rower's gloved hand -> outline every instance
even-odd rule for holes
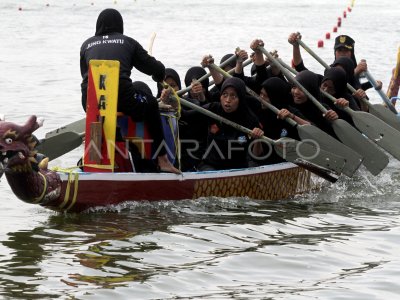
[[[162,75],[161,73],[159,74],[154,74],[152,75],[152,79],[156,82],[161,82],[163,81],[165,76],[164,71]]]

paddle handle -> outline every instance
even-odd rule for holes
[[[264,47],[260,46],[256,47],[267,56],[267,58],[277,66],[289,81],[290,81],[302,90],[305,95],[315,104],[322,112],[322,113],[326,113],[328,111],[327,110],[316,98],[295,79],[293,75],[276,60]]]
[[[284,62],[281,58],[277,58],[278,62],[284,67],[288,70],[295,75],[299,74],[297,73],[299,72]]]
[[[387,96],[382,90],[383,89],[377,89],[378,85],[376,81],[369,71],[368,70],[363,73],[368,80],[373,86],[387,106],[393,113],[397,114],[397,111]]]
[[[251,62],[252,64],[252,59],[250,58],[248,59],[247,60],[243,62],[243,67],[245,67],[249,65]],[[231,75],[235,72],[235,68],[232,69],[226,72],[229,73]],[[214,83],[214,82],[212,79],[209,84],[209,86],[213,85]],[[222,64],[221,63],[220,68],[222,68]]]
[[[337,101],[337,98],[336,98],[330,94],[321,89],[320,90],[320,91],[325,97],[329,99],[334,103]],[[347,106],[345,107],[340,107],[341,109],[345,111],[351,116],[354,111],[354,110]]]
[[[232,56],[223,62],[220,66],[221,68],[225,66],[236,59],[236,55],[234,55]],[[178,91],[177,92],[178,96],[182,96],[183,95],[191,90],[191,86],[190,86],[188,87],[187,87]],[[209,71],[208,73],[204,75],[198,79],[196,80],[200,82],[201,82],[206,79],[210,77],[211,75],[211,73]],[[211,84],[212,83],[208,84],[211,85]]]
[[[275,106],[261,98],[258,94],[253,91],[253,90],[246,86],[246,92],[258,100],[258,101],[276,114],[278,115],[279,111],[279,109],[275,107]],[[226,78],[230,78],[233,76],[221,68],[214,64],[210,64],[209,68],[210,67],[219,72]],[[293,119],[289,118],[285,118],[285,119],[290,125],[294,126],[294,127],[298,125]]]
[[[324,68],[328,69],[331,67],[325,62],[310,48],[300,39],[296,41],[298,42],[298,44],[312,56],[323,66],[324,66]]]

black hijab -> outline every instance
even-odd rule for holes
[[[307,120],[310,121],[315,125],[332,136],[336,136],[330,124],[330,122],[325,119],[320,109],[309,99],[306,102],[299,104],[294,103],[294,107],[300,110]],[[309,91],[314,98],[319,102],[321,98],[320,88],[320,84],[322,79],[322,75],[316,74],[308,70],[305,70],[298,73],[295,77],[300,84]],[[325,103],[321,104],[327,109],[331,108]]]
[[[218,114],[242,125],[249,128],[253,128],[254,124],[258,124],[257,118],[254,113],[252,113],[247,105],[246,92],[246,87],[244,81],[236,77],[227,78],[223,83],[221,87],[221,95],[223,94],[224,90],[230,87],[234,88],[238,96],[239,102],[238,107],[236,111],[231,113],[226,113],[222,108],[222,104],[218,103],[220,110]]]
[[[347,82],[355,88],[357,89],[361,86],[360,85],[359,81],[355,78],[354,73],[355,66],[353,61],[351,58],[345,57],[341,57],[337,59],[336,59],[331,66],[331,67],[335,67],[340,66],[345,70],[347,77]]]
[[[112,33],[118,33],[123,34],[123,19],[121,15],[117,10],[113,9],[104,9],[99,15],[96,24],[96,30],[95,35],[97,36]]]
[[[348,92],[347,85],[347,76],[346,72],[342,69],[338,67],[333,67],[326,70],[323,78],[322,83],[327,80],[332,80],[335,90],[335,94],[331,96],[333,96],[336,98],[344,98],[349,101],[349,107],[354,110],[358,111],[360,109],[359,105],[352,95]],[[324,99],[325,104],[326,103],[339,114],[339,117],[344,119],[348,121],[352,118],[347,118],[347,114],[342,114],[343,110],[338,110],[331,100]]]
[[[178,90],[182,90],[180,77],[179,75],[174,69],[170,68],[166,68],[165,71],[165,79],[170,78],[171,78],[177,83],[178,89]],[[157,89],[158,87],[157,96],[155,97],[159,98],[161,94],[161,92],[163,88],[159,83],[157,86]]]
[[[239,98],[239,108],[245,106],[246,106],[246,99],[245,101],[246,93],[246,87],[244,82],[240,78],[234,77],[230,77],[232,78],[227,78],[223,83],[221,87],[221,94],[223,93],[225,89],[229,87],[233,87],[235,90]]]
[[[186,87],[190,86],[192,82],[194,79],[198,79],[207,74],[205,70],[201,67],[197,66],[194,66],[190,68],[189,69],[186,73],[184,81],[186,86]],[[209,81],[208,77],[207,79],[202,80],[201,83],[203,87],[206,91],[208,91]]]
[[[290,102],[291,104],[293,100],[291,93],[291,86],[286,82],[280,78],[276,77],[271,77],[263,82],[261,86],[267,93],[271,103],[273,105],[279,109],[287,108]]]
[[[337,98],[343,97],[346,98],[347,94],[347,77],[346,72],[342,69],[337,67],[333,67],[331,68],[326,70],[324,76],[322,80],[322,83],[328,80],[332,80],[335,89],[335,93],[333,96]]]
[[[306,70],[299,72],[295,77],[295,78],[307,91],[311,93],[312,96],[318,100],[320,99],[320,84],[322,76],[319,75],[308,70]]]
[[[225,62],[225,61],[229,59],[233,56],[234,56],[234,54],[230,53],[225,55],[221,58],[220,63],[221,64]],[[238,59],[234,59],[234,60],[230,62],[230,63],[225,66],[225,68],[227,68],[231,69],[235,68],[236,64],[236,60]]]

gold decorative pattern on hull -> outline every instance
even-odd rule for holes
[[[238,177],[233,177],[221,179],[206,179],[197,181],[195,185],[193,198],[206,197],[212,196],[219,197],[248,197],[254,199],[266,199],[271,200],[284,199],[309,190],[312,186],[310,173],[306,170],[298,167],[288,169],[270,172],[257,175],[251,174]]]

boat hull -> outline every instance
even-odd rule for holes
[[[114,205],[129,201],[150,201],[195,199],[203,197],[248,197],[254,199],[276,200],[288,198],[297,194],[306,192],[316,187],[310,172],[291,163],[283,163],[275,165],[238,170],[197,172],[184,173],[180,175],[163,173],[118,173],[58,172],[61,179],[61,194],[58,200],[41,205],[58,211],[79,212],[92,208]]]

